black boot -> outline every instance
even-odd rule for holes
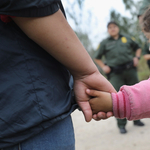
[[[125,127],[119,127],[120,133],[123,134],[127,133],[127,129],[126,131]]]
[[[137,126],[144,126],[145,124],[139,120],[135,120],[137,121],[134,121],[134,125]]]

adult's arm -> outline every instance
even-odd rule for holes
[[[66,66],[73,76],[74,78],[74,89],[76,97],[76,99],[83,112],[85,116],[86,121],[90,121],[92,117],[92,112],[88,101],[90,97],[84,92],[88,88],[95,89],[103,91],[112,92],[116,92],[115,90],[109,82],[100,74],[92,60],[83,46],[79,40],[76,35],[67,22],[61,11],[60,10],[58,11],[52,15],[47,16],[43,17],[17,17],[13,18],[14,21],[28,37],[34,41],[60,62],[65,66]]]
[[[141,53],[142,51],[140,47],[139,50],[138,48],[135,54],[136,57],[140,57],[141,55]]]
[[[105,73],[107,74],[110,73],[111,70],[109,66],[105,65],[101,59],[94,59],[94,60],[98,66],[100,66],[104,72]]]
[[[141,48],[138,48],[135,53],[135,57],[133,59],[135,68],[137,66],[139,62],[139,58],[141,57],[141,52],[142,52]]]
[[[133,59],[134,66],[137,67],[139,62],[139,59],[141,55],[142,50],[141,49],[138,43],[136,42],[135,42],[134,38],[128,39],[130,40],[130,44],[132,45],[130,45],[132,49],[135,54],[135,57]]]
[[[150,60],[150,54],[146,54],[143,56],[145,60]]]
[[[101,59],[94,59],[94,60],[99,67],[103,68],[105,65]]]

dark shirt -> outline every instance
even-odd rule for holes
[[[72,90],[73,88],[73,82],[72,77],[67,69],[60,63],[43,49],[25,35],[13,21],[7,24],[1,21],[0,22],[0,34],[1,32],[0,41],[1,41],[0,48],[0,149],[17,144],[35,135],[59,121],[70,115],[73,110],[77,108],[77,105],[74,99]],[[25,17],[38,17],[52,14],[59,10],[58,0],[16,0],[0,0],[0,14],[15,16]]]
[[[38,17],[50,15],[56,12],[59,8],[58,6],[58,2],[60,2],[60,0],[28,0],[5,0],[1,0],[0,3],[0,14],[11,15],[11,16],[26,17]]]

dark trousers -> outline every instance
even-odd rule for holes
[[[150,60],[147,61],[147,63],[150,70]]]
[[[116,90],[116,91],[120,91],[119,90],[122,85],[132,85],[138,83],[138,78],[136,68],[129,68],[131,69],[127,69],[123,71],[120,73],[116,73],[112,72],[109,76],[109,80]],[[125,127],[126,123],[127,125],[127,120],[126,118],[124,119],[117,119],[117,124],[119,128],[124,127]]]

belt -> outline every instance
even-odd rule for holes
[[[113,67],[109,67],[111,68],[111,72],[118,73],[124,72],[123,71],[134,67],[134,65],[133,60],[124,64]]]

